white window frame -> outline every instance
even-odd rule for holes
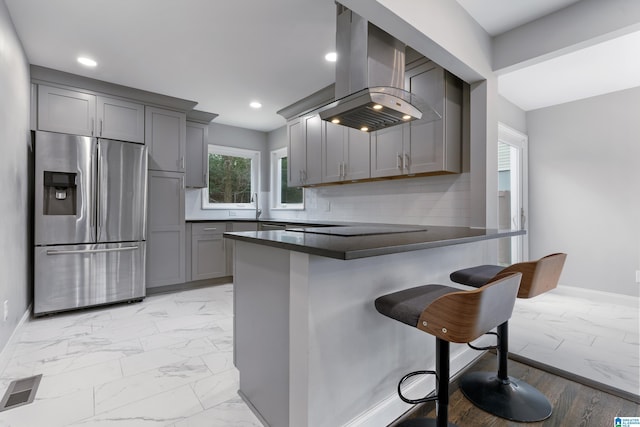
[[[256,209],[254,196],[250,203],[209,203],[209,164],[208,162],[209,154],[214,154],[248,158],[251,160],[251,193],[254,194],[258,192],[260,187],[259,179],[260,175],[260,152],[255,150],[245,149],[233,147],[208,144],[206,187],[202,189],[202,209],[209,209],[213,210],[220,209]]]
[[[304,188],[302,198],[303,202],[298,204],[285,203],[281,203],[281,195],[280,190],[281,186],[280,159],[288,157],[288,150],[286,146],[282,148],[271,151],[270,177],[271,179],[271,205],[273,210],[304,210]]]

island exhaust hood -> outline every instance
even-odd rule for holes
[[[337,21],[336,44],[337,56],[336,69],[335,100],[319,112],[321,119],[334,123],[365,131],[372,131],[416,120],[432,121],[440,119],[441,115],[414,95],[404,90],[405,80],[405,44],[401,42],[337,2]]]

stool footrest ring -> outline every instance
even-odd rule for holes
[[[431,371],[423,370],[421,371],[415,371],[408,374],[403,377],[398,384],[397,391],[399,396],[405,403],[414,404],[422,403],[437,400],[437,395],[432,395],[430,394],[422,398],[418,399],[410,399],[404,396],[401,389],[403,383],[410,378],[419,375],[437,375],[437,371]]]
[[[484,347],[477,347],[471,344],[472,343],[467,343],[468,346],[474,350],[480,351],[497,349],[501,346],[497,345],[488,346]],[[488,332],[484,334],[487,335],[493,335],[498,336],[498,333],[494,332]]]

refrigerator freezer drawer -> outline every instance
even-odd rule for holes
[[[145,297],[145,268],[146,242],[35,247],[34,314],[37,315],[121,301],[141,299]]]

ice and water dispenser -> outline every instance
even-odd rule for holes
[[[76,179],[77,173],[60,172],[48,171],[44,171],[44,179],[43,184],[44,188],[43,215],[76,215],[77,209],[76,195],[77,189]]]

